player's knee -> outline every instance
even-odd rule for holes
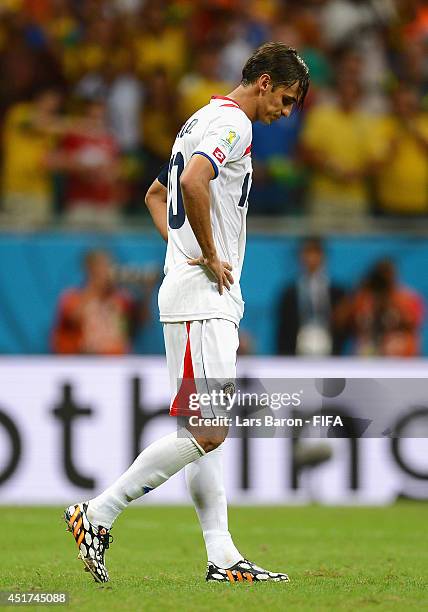
[[[225,438],[220,439],[216,438],[211,438],[213,439],[206,439],[199,442],[199,443],[205,451],[207,453],[208,453],[214,450],[220,446],[223,442]]]
[[[203,449],[207,453],[219,447],[223,443],[227,436],[228,431],[228,427],[210,428],[207,427],[200,430],[194,429],[191,432],[197,442]]]

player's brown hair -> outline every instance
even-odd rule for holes
[[[271,77],[273,88],[283,85],[290,86],[299,81],[298,100],[298,106],[302,108],[309,86],[309,71],[307,66],[295,49],[279,42],[268,42],[257,48],[253,54],[247,61],[243,68],[241,85],[247,86],[254,83],[262,74],[267,74]]]

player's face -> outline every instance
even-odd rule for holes
[[[258,119],[265,124],[269,124],[283,117],[289,117],[294,107],[298,100],[299,81],[289,86],[277,86],[272,91],[272,84],[268,87],[261,97],[258,111]]]

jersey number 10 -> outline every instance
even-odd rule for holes
[[[183,199],[180,184],[180,178],[184,168],[184,158],[181,152],[178,152],[171,157],[168,170],[168,224],[171,229],[178,229],[182,227],[186,218]],[[241,196],[237,206],[243,208],[248,202],[250,172],[247,173],[243,182]]]

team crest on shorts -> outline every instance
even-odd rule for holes
[[[232,397],[235,392],[236,388],[234,383],[230,381],[229,381],[222,387],[222,391],[227,395]]]

